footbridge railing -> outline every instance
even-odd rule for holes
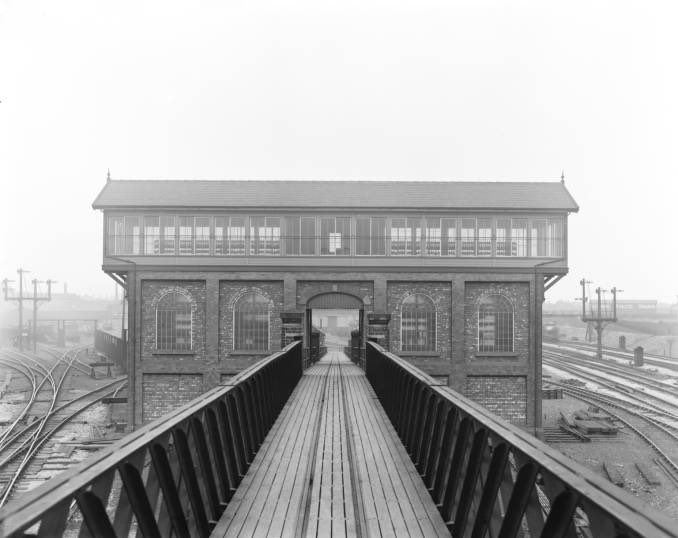
[[[118,367],[121,372],[126,373],[127,369],[126,356],[127,355],[126,350],[127,342],[121,338],[102,330],[95,330],[95,350],[105,356]]]
[[[500,419],[481,406],[448,389],[405,361],[370,342],[366,352],[366,375],[411,457],[453,536],[490,537],[528,536],[533,537],[659,537],[678,536],[676,524],[522,430]]]
[[[185,406],[139,429],[76,467],[53,478],[0,510],[0,536],[60,536],[64,534],[83,537],[143,536],[148,537],[181,536],[207,536],[227,505],[264,439],[302,375],[301,342],[294,342],[283,350],[260,361],[220,386],[206,393]]]

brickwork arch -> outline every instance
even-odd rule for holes
[[[350,293],[342,292],[322,292],[310,298],[307,303],[307,308],[314,309],[359,309],[363,308],[363,300]]]

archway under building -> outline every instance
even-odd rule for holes
[[[364,304],[360,298],[344,292],[327,292],[316,295],[308,300],[306,307],[304,339],[304,346],[312,361],[319,360],[321,354],[314,339],[319,339],[321,334],[324,335],[324,349],[336,351],[347,351],[350,358],[355,362],[359,362],[364,352],[365,325]]]

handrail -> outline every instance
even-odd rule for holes
[[[227,505],[265,437],[302,375],[301,342],[293,342],[281,351],[259,361],[220,386],[208,391],[189,403],[144,426],[66,472],[59,474],[0,510],[0,536],[21,536],[36,524],[40,525],[39,535],[59,536],[74,526],[81,536],[128,536],[134,515],[139,536],[192,535],[207,536]],[[73,502],[77,505],[83,519],[70,517]]]
[[[483,407],[444,386],[404,360],[372,342],[367,342],[366,375],[422,477],[449,528],[454,536],[508,536],[517,536],[523,528],[529,529],[529,536],[628,536],[677,537],[675,523],[521,429],[501,419]]]

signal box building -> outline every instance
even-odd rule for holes
[[[361,344],[369,337],[446,384],[512,422],[537,432],[541,415],[541,321],[544,292],[567,273],[567,216],[579,209],[562,182],[523,183],[486,182],[213,181],[112,181],[108,181],[92,206],[104,213],[103,270],[126,287],[128,300],[129,428],[137,427],[190,400],[300,336],[308,349],[312,309],[353,309],[358,311]]]

